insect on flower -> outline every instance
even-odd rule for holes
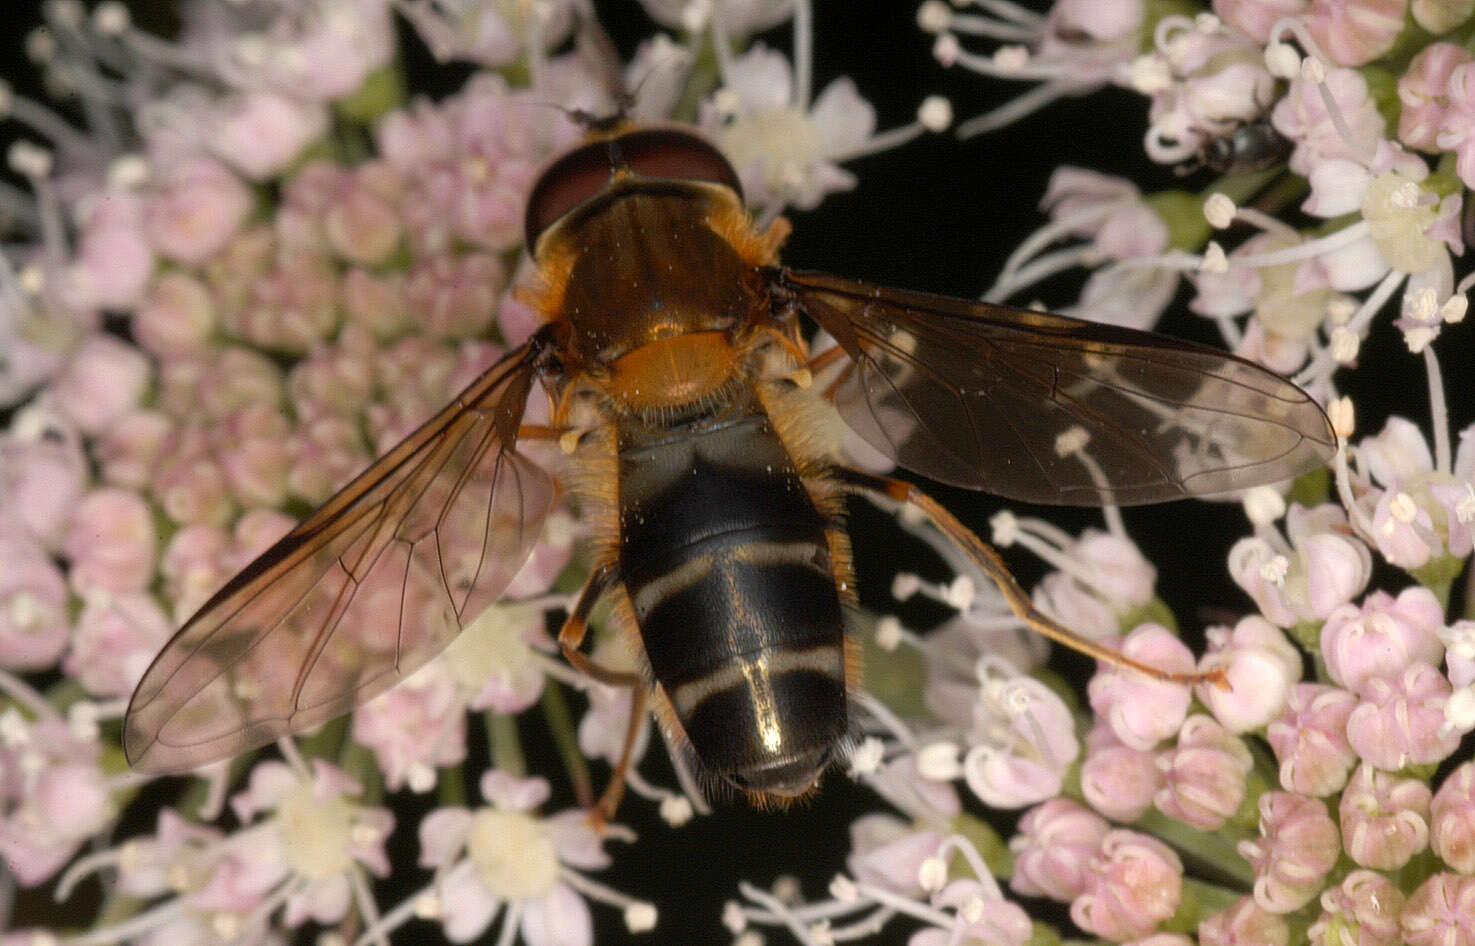
[[[759,231],[744,208],[735,170],[709,142],[680,128],[611,127],[549,166],[529,197],[525,230],[541,279],[530,299],[546,320],[540,330],[227,584],[184,625],[146,672],[128,707],[124,739],[129,760],[142,771],[181,771],[340,716],[414,672],[500,595],[535,541],[559,487],[518,445],[557,442],[565,455],[557,477],[593,524],[594,570],[558,637],[569,661],[598,679],[632,687],[639,718],[648,700],[707,774],[762,804],[810,792],[847,732],[847,689],[858,684],[843,615],[855,592],[842,504],[848,492],[914,505],[996,581],[1019,616],[1036,629],[1098,658],[1177,680],[1075,635],[1035,610],[994,551],[938,503],[907,482],[841,467],[830,442],[839,419],[903,468],[941,482],[1041,504],[1138,504],[1215,494],[1288,478],[1326,461],[1335,439],[1324,413],[1305,392],[1261,367],[1219,351],[1164,337],[1036,312],[896,290],[779,266],[776,253],[789,228],[783,220]],[[591,610],[605,595],[616,596],[615,620],[642,641],[646,673],[612,672],[579,650]],[[554,407],[548,425],[523,423],[525,403],[538,382]],[[803,333],[811,321],[839,343],[811,356]],[[619,797],[623,763],[602,803],[607,813]]]
[[[1284,164],[1292,151],[1293,143],[1274,128],[1266,115],[1255,120],[1237,125],[1221,136],[1207,140],[1200,151],[1199,159],[1202,165],[1220,174],[1241,174],[1267,170]]]

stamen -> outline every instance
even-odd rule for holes
[[[1423,353],[1429,391],[1431,422],[1434,437],[1435,455],[1435,470],[1444,473],[1452,473],[1452,452],[1448,426],[1449,422],[1448,406],[1439,361],[1432,348],[1426,348]]]

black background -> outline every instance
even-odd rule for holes
[[[992,281],[1008,252],[1044,220],[1037,207],[1050,171],[1065,163],[1131,176],[1146,191],[1206,184],[1202,177],[1184,181],[1144,160],[1139,143],[1146,126],[1146,100],[1114,89],[1086,98],[1065,100],[1013,127],[962,143],[947,134],[926,137],[893,152],[850,163],[860,182],[855,191],[829,196],[816,211],[791,215],[796,229],[784,253],[786,263],[913,289],[975,297]],[[739,879],[766,887],[780,874],[798,875],[809,898],[823,897],[830,878],[844,867],[850,821],[879,803],[836,771],[815,799],[787,813],[764,813],[735,802],[679,830],[668,829],[648,804],[628,802],[620,815],[642,835],[637,845],[609,844],[616,865],[598,879],[660,908],[657,932],[630,939],[617,913],[595,905],[599,943],[726,943],[731,935],[717,922],[724,901],[735,896]],[[909,2],[817,3],[814,94],[839,75],[850,75],[878,111],[881,130],[908,123],[925,95],[940,93],[952,100],[960,122],[1029,88],[940,68],[930,55],[932,38],[915,28],[916,3]],[[1249,611],[1249,602],[1227,579],[1223,561],[1232,541],[1247,531],[1237,505],[1179,503],[1126,512],[1130,532],[1159,570],[1159,590],[1190,634],[1199,631],[1213,610]],[[898,566],[944,575],[922,552],[897,562],[898,534],[879,516],[858,509],[855,536],[864,600],[873,607],[886,607],[886,582]],[[1378,362],[1378,380],[1352,383],[1359,396],[1359,424],[1369,430],[1380,426],[1386,394],[1422,388],[1422,373],[1383,321],[1363,355]],[[605,22],[626,55],[653,27],[633,1],[599,3]],[[15,26],[0,37],[8,76],[24,90],[27,66],[19,52],[32,4],[19,2],[2,14]],[[986,519],[1001,503],[985,496],[934,486],[933,493],[986,535]],[[1164,332],[1217,342],[1209,326],[1186,312],[1184,292],[1161,323]],[[415,800],[397,810],[396,864],[412,864],[417,853]],[[1458,356],[1444,362],[1457,428],[1471,419]],[[1073,532],[1100,521],[1099,512],[1031,509],[1015,506],[1023,514],[1042,514]],[[464,72],[435,70],[422,56],[409,64],[416,79],[451,91]],[[535,720],[527,725],[533,771],[549,771],[559,798],[569,797],[552,760],[540,768],[536,747],[544,736]],[[380,888],[384,904],[425,883],[423,871],[409,869]],[[1080,282],[1064,279],[1039,294],[1047,304],[1067,305]],[[395,937],[396,942],[437,941],[430,926],[412,923]],[[1441,344],[1444,352],[1468,351],[1468,330],[1454,329]],[[1026,555],[1010,553],[1027,585],[1041,571]],[[133,3],[140,17],[168,23],[159,3]],[[1061,668],[1083,680],[1090,666],[1068,655],[1059,659]],[[789,50],[789,32],[784,27],[763,37],[772,47]],[[1426,406],[1420,397],[1402,409],[1427,428]],[[905,928],[898,924],[873,942],[905,942]],[[654,757],[643,769],[652,779],[671,783]],[[30,899],[31,920],[46,916],[44,904]],[[1382,365],[1391,361],[1402,366],[1392,382]],[[152,830],[150,823],[125,826],[125,832]],[[788,942],[787,933],[772,931],[769,942]]]

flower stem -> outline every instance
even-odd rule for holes
[[[594,798],[591,779],[587,763],[577,744],[576,729],[562,689],[550,683],[544,687],[541,701],[543,713],[556,744],[566,772],[573,784],[576,798],[591,805]]]
[[[520,778],[525,776],[527,771],[526,761],[522,748],[515,718],[506,714],[494,712],[487,712],[488,735],[492,761],[495,768]]]
[[[1253,869],[1238,853],[1236,849],[1238,839],[1232,831],[1223,830],[1212,833],[1203,832],[1153,809],[1134,822],[1132,828],[1153,835],[1187,855],[1199,864],[1211,866],[1223,875],[1248,886],[1255,881]]]

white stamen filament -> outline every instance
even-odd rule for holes
[[[962,123],[956,131],[956,136],[962,141],[1010,124],[1046,107],[1069,94],[1073,87],[1062,81],[1050,81],[1040,85],[1016,97],[1005,104]],[[1015,73],[1006,75],[994,68],[990,60],[991,71],[1000,73],[1003,77],[1018,79],[1031,77]],[[1041,74],[1038,78],[1049,78],[1045,70],[1039,70]],[[958,60],[964,59],[965,53],[958,52]]]
[[[1430,399],[1431,426],[1433,432],[1435,452],[1435,470],[1444,473],[1452,473],[1452,452],[1448,426],[1449,421],[1448,408],[1439,361],[1432,348],[1425,347],[1423,354]]]
[[[1405,273],[1392,269],[1345,323],[1345,328],[1361,338],[1367,326],[1406,277]],[[1292,378],[1295,383],[1305,386],[1316,382],[1330,370],[1335,359],[1330,346],[1318,351],[1309,364]]]
[[[167,900],[155,907],[135,915],[119,923],[93,930],[84,934],[67,937],[66,946],[109,946],[128,942],[164,927],[169,921],[185,912],[184,898],[176,897]]]
[[[1087,242],[1078,245],[1042,254],[1015,271],[1002,273],[982,297],[984,301],[1001,302],[1058,273],[1087,266],[1093,261],[1094,250]]]
[[[857,692],[854,697],[856,704],[867,712],[881,725],[882,729],[894,737],[901,746],[908,751],[914,751],[918,744],[917,738],[908,725],[880,700],[863,688]]]

